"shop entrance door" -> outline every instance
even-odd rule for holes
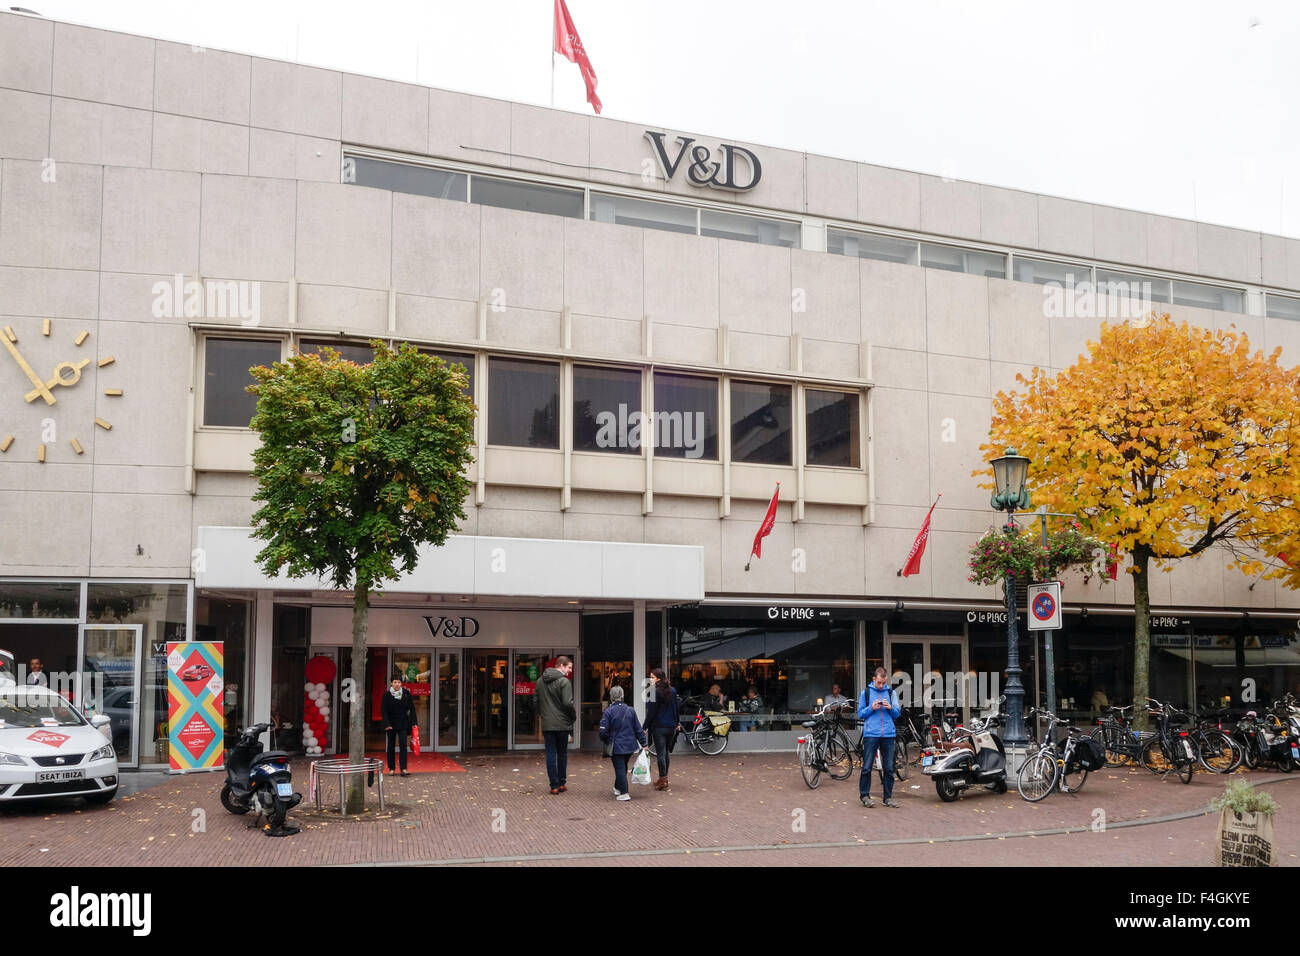
[[[465,652],[467,662],[465,680],[468,699],[466,703],[465,750],[506,749],[509,742],[510,688],[510,654],[504,650],[470,650]]]
[[[139,747],[141,720],[142,624],[128,625],[81,625],[79,639],[79,658],[78,677],[82,686],[77,688],[76,698],[81,707],[92,701],[111,719],[111,738],[120,768],[133,768],[139,765]],[[151,700],[146,717],[166,723],[167,713],[165,701],[159,714],[158,701]]]
[[[962,710],[963,721],[970,718],[970,704],[979,702],[968,699],[978,688],[969,687],[966,646],[962,638],[914,637],[890,634],[885,654],[893,681],[900,675],[906,675],[904,706]]]

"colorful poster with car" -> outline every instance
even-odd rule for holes
[[[168,675],[169,729],[169,767],[178,772],[217,769],[224,765],[223,646],[221,642],[169,642],[165,645]]]

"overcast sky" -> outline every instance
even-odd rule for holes
[[[725,3],[627,0],[567,0],[598,77],[605,116],[721,138],[731,138],[1300,237],[1300,135],[1294,105],[1300,85],[1300,5],[1291,0],[1054,3],[1043,0],[890,2],[731,0]],[[20,0],[50,18],[544,105],[551,99],[551,0]],[[577,67],[557,57],[555,106],[589,113]]]

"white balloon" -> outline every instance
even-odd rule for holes
[[[327,705],[320,707],[320,712],[322,716],[328,718],[332,709]]]
[[[309,682],[304,685],[304,691],[310,691],[315,689],[315,683]]]
[[[324,682],[318,682],[314,685],[314,689],[320,692],[324,692],[326,688]]]
[[[309,691],[308,690],[307,695],[308,699],[315,701],[319,698],[319,692],[313,689]]]

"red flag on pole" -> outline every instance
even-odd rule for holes
[[[939,495],[933,503],[911,548],[905,566],[898,572],[898,576],[910,576],[919,572],[921,560],[927,544],[930,531],[931,515],[941,495]]]
[[[555,0],[554,17],[554,41],[553,50],[578,65],[586,86],[588,101],[592,106],[596,114],[601,114],[602,104],[596,93],[597,79],[595,74],[564,0]]]
[[[1109,557],[1105,574],[1103,577],[1112,581],[1117,581],[1118,577],[1119,562],[1118,547],[1116,544],[1111,544],[1109,550]]]
[[[761,557],[761,542],[772,530],[774,526],[779,495],[780,482],[778,482],[764,518],[755,536],[752,547],[750,559],[744,568],[748,572],[753,557]]]

